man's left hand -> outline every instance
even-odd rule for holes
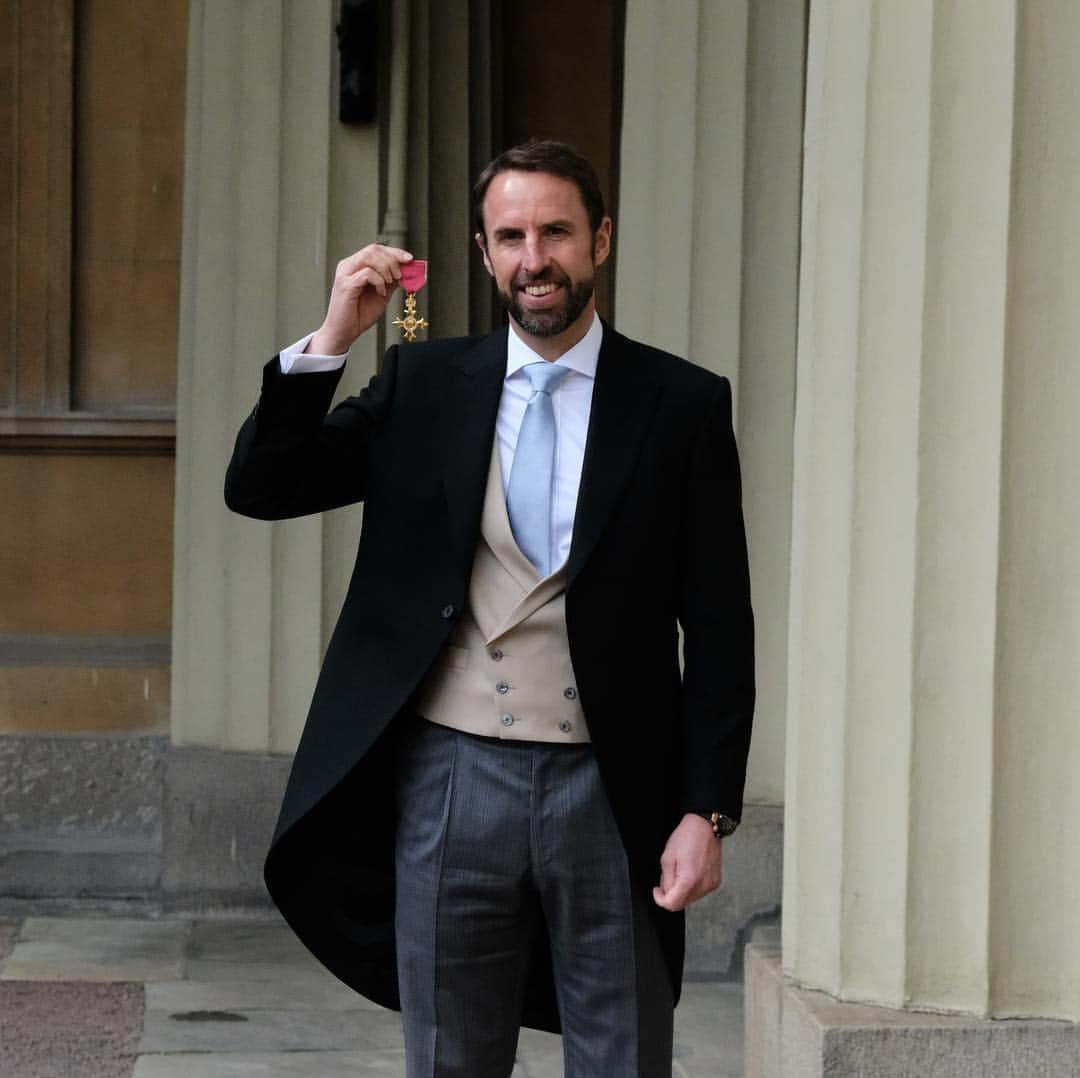
[[[714,835],[711,824],[702,817],[688,812],[667,840],[661,859],[662,874],[659,886],[653,889],[654,901],[663,908],[674,912],[682,909],[718,888],[721,882],[722,841]]]

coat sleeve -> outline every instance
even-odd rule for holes
[[[276,356],[264,369],[261,396],[254,410],[241,427],[226,474],[224,495],[227,506],[239,514],[265,520],[283,519],[315,513],[364,500],[367,488],[371,443],[393,400],[398,356],[396,346],[387,351],[382,368],[359,395],[347,398],[327,414],[342,371],[282,375]]]
[[[681,584],[679,619],[683,634],[683,811],[718,812],[740,819],[755,695],[753,626],[739,464],[732,425],[730,382],[722,378],[706,419],[696,437],[688,481],[684,560]]]

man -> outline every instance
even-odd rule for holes
[[[563,1032],[568,1076],[671,1075],[672,1008],[681,982],[684,907],[719,886],[722,842],[739,819],[753,703],[752,620],[729,383],[698,367],[622,337],[594,314],[593,275],[610,254],[611,226],[590,164],[561,143],[533,142],[500,154],[476,182],[477,244],[509,315],[509,326],[487,337],[394,346],[367,390],[327,413],[347,348],[382,316],[411,254],[372,244],[339,264],[323,326],[266,366],[260,403],[240,432],[225,487],[230,508],[269,520],[365,501],[354,576],[319,679],[266,865],[268,889],[298,934],[330,969],[371,999],[403,1010],[409,1075],[509,1076],[521,1023]]]

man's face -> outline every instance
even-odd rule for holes
[[[583,201],[575,184],[552,174],[540,172],[506,171],[498,174],[487,189],[483,204],[486,244],[481,233],[476,238],[503,303],[511,317],[527,335],[538,339],[581,335],[592,321],[595,268],[605,261],[610,251],[611,220],[606,217],[594,236]]]

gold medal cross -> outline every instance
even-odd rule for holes
[[[416,308],[416,298],[414,293],[407,293],[405,300],[405,311],[403,317],[395,319],[392,324],[401,328],[405,340],[413,342],[416,338],[416,330],[428,328],[429,324],[424,318],[417,315]]]

